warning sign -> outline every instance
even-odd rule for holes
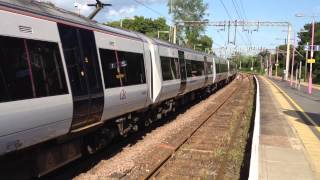
[[[120,92],[120,100],[122,100],[126,99],[126,92],[123,88]]]

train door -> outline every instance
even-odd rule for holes
[[[186,82],[187,78],[186,71],[186,66],[184,52],[182,51],[178,51],[179,63],[180,67],[181,81],[180,87],[179,94],[181,94],[185,91],[186,87]]]
[[[74,130],[99,122],[103,112],[104,101],[104,97],[101,76],[98,60],[96,45],[93,31],[73,27],[60,24],[58,26],[61,40],[68,73],[73,97],[73,118],[71,126],[71,130]]]

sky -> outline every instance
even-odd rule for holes
[[[203,0],[208,4],[207,19],[210,21],[217,21],[240,20],[244,19],[250,21],[291,22],[294,32],[301,31],[305,23],[309,23],[313,20],[307,17],[301,18],[295,17],[295,14],[300,13],[307,15],[320,15],[320,0]],[[224,55],[220,49],[227,47],[227,54],[236,49],[244,53],[255,53],[252,50],[248,51],[248,48],[252,49],[265,48],[273,48],[280,44],[284,44],[284,40],[287,36],[287,27],[255,27],[247,28],[238,27],[235,46],[227,43],[228,35],[227,27],[224,31],[218,27],[207,27],[205,34],[211,37],[214,42],[213,47],[218,54]],[[100,0],[105,3],[111,3],[113,7],[107,7],[98,14],[95,20],[101,23],[126,18],[131,18],[134,16],[143,16],[153,18],[166,17],[168,24],[172,24],[172,18],[168,13],[167,0]],[[45,0],[53,2],[57,6],[73,11],[79,11],[83,15],[87,15],[94,9],[85,5],[87,3],[92,3],[96,0]],[[230,39],[234,40],[234,28],[230,29]],[[77,4],[77,10],[75,7]],[[249,32],[243,30],[249,30]]]

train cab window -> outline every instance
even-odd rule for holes
[[[67,87],[59,51],[57,43],[52,43],[36,41],[10,37],[0,36],[0,58],[1,56],[0,65],[0,102],[3,102],[19,100],[55,95],[67,93]]]
[[[178,67],[179,69],[179,63],[177,58],[174,58],[161,56],[160,58],[161,64],[162,73],[163,81],[177,79],[181,78],[180,77],[180,73]]]
[[[142,84],[146,83],[145,70],[143,56],[143,54],[137,53],[128,52],[111,50],[105,49],[99,49],[101,60],[104,78],[106,88],[113,88],[117,87],[135,85]]]

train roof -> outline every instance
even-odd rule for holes
[[[96,22],[88,18],[69,11],[57,7],[51,4],[46,3],[42,2],[38,2],[33,0],[0,0],[0,6],[34,14],[51,18],[58,20],[89,27],[96,29],[102,30],[103,31],[107,31],[112,33],[119,34],[127,36],[134,38],[140,39],[138,35],[134,32],[122,29],[115,28],[103,25]]]
[[[153,39],[153,40],[156,44],[168,47],[178,48],[177,49],[189,52],[203,55],[208,56],[210,56],[210,54],[206,54],[208,53],[192,50],[194,49],[186,48],[182,47],[175,44],[169,43],[169,42],[154,38]]]

